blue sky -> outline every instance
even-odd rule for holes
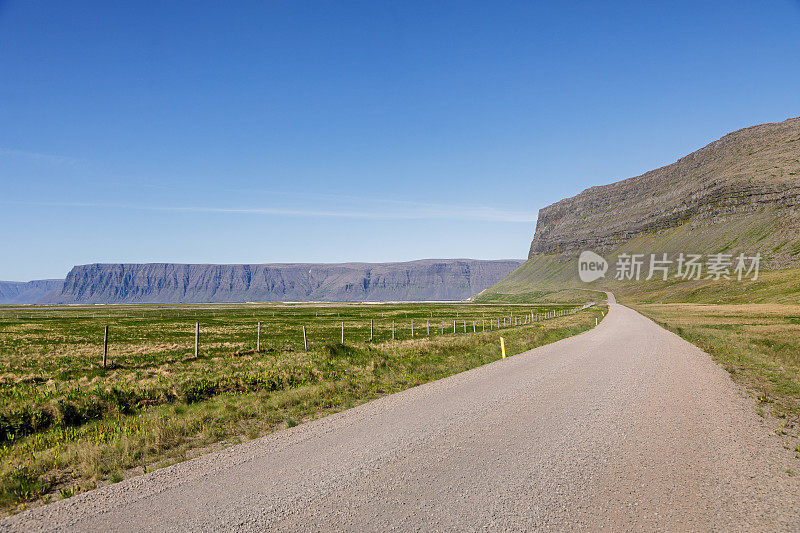
[[[206,2],[0,1],[0,226],[3,232],[0,279],[23,280],[63,276],[72,265],[94,262],[211,262],[215,263],[389,261],[434,257],[525,258],[539,208],[594,185],[612,182],[669,163],[734,129],[800,115],[800,3],[796,1],[642,2]]]

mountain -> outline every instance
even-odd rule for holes
[[[498,282],[522,264],[522,260],[505,260],[489,261],[465,259],[444,259],[393,263],[290,264],[220,265],[190,264],[93,264],[74,267],[67,276],[59,293],[47,299],[51,303],[67,304],[82,303],[177,303],[200,302],[294,301],[378,301],[463,300]]]
[[[578,280],[577,258],[581,251],[591,250],[605,257],[610,265],[622,254],[644,254],[649,259],[649,254],[667,254],[672,261],[680,254],[701,254],[706,258],[712,254],[761,254],[761,268],[773,270],[800,267],[800,117],[777,123],[764,124],[735,131],[671,164],[638,176],[607,185],[593,187],[540,210],[528,260],[521,268],[481,296],[521,294],[567,286],[587,287]],[[613,272],[591,285],[597,287],[614,287]]]
[[[36,303],[45,298],[51,293],[62,290],[63,280],[55,279],[48,279],[46,280],[37,280],[26,282],[0,281],[0,305],[8,305],[31,304]]]

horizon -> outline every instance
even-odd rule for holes
[[[0,258],[0,280],[62,279],[72,266],[101,263],[258,264],[318,264],[407,262],[433,257],[475,259],[526,258],[539,209],[591,187],[627,179],[671,163],[735,130],[800,116],[800,71],[785,68],[800,56],[800,2],[790,1],[735,6],[720,2],[670,7],[580,2],[550,7],[508,2],[500,8],[477,3],[378,5],[367,3],[288,5],[245,4],[237,10],[218,9],[211,3],[163,6],[153,1],[115,7],[98,1],[58,5],[0,0],[1,105],[0,172],[4,192],[0,201],[7,253]]]

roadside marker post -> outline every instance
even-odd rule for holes
[[[502,359],[505,359],[506,357],[504,342],[504,338],[502,337],[500,337]]]
[[[306,326],[304,325],[303,324],[302,328],[304,344],[304,351],[307,351],[308,349],[307,338],[306,330]]]
[[[199,349],[199,322],[196,322],[195,329],[195,333],[194,354],[194,358],[198,357]]]
[[[258,322],[257,327],[257,338],[256,353],[260,353],[261,337],[261,322]]]
[[[430,322],[428,319],[426,323],[427,336],[430,336]]]
[[[411,336],[413,340],[414,332],[414,322],[412,318],[411,323]]]
[[[395,340],[395,322],[393,319],[392,326],[392,340]]]
[[[104,347],[103,352],[102,367],[105,368],[107,363],[108,343],[108,338],[109,328],[107,324],[104,329],[104,342],[103,340]]]
[[[344,322],[342,322],[341,325],[341,344],[344,344]]]
[[[373,333],[374,323],[374,319],[371,319],[370,324],[370,336],[369,341],[372,342],[373,340]]]

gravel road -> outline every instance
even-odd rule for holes
[[[597,328],[589,332],[272,435],[14,516],[0,522],[0,530],[130,531],[307,530],[478,530],[580,529],[800,531],[800,465],[767,420],[757,416],[754,404],[705,353],[626,307],[612,303],[610,312]]]

